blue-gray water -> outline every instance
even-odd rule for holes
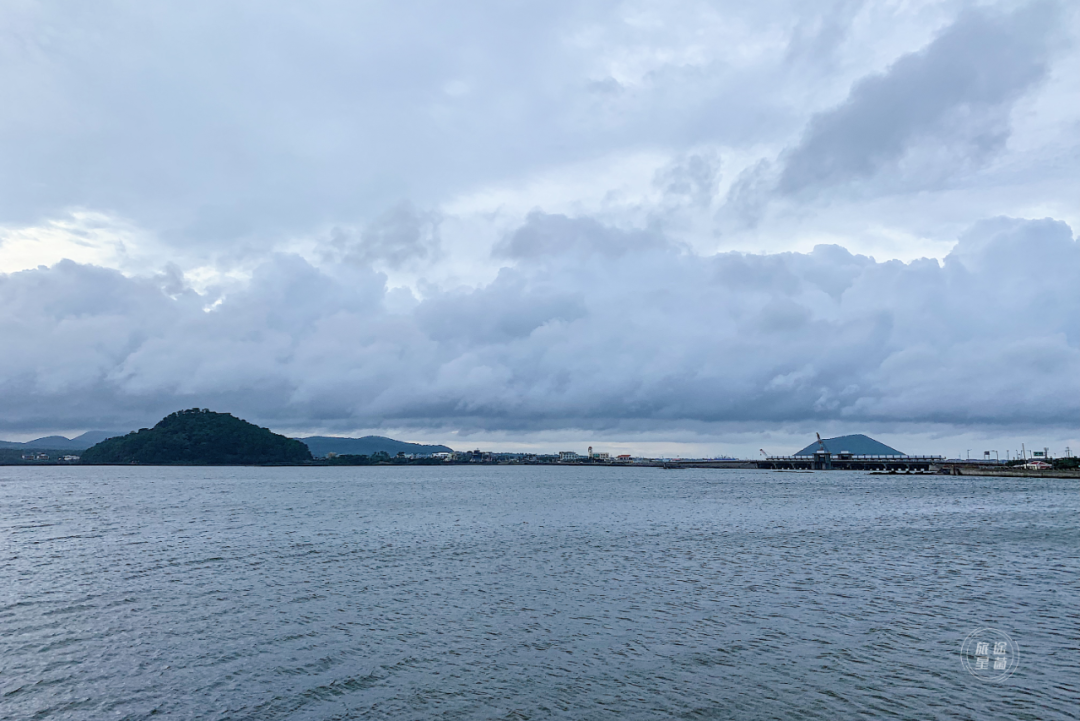
[[[601,468],[8,468],[0,468],[0,717],[7,719],[359,719],[566,719],[939,717],[1065,719],[1080,713],[1078,574],[1080,497],[1074,480]],[[1021,668],[1003,683],[980,682],[963,669],[958,651],[965,635],[984,625],[1005,631],[1020,645]]]

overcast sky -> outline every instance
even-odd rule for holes
[[[629,2],[17,2],[0,6],[0,438],[25,439],[48,433],[144,427],[177,408],[210,406],[289,434],[380,434],[465,448],[597,449],[665,454],[792,452],[814,436],[866,432],[907,452],[965,453],[1033,446],[1080,450],[1080,11],[1072,2],[887,1]]]

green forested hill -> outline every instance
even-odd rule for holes
[[[311,459],[311,453],[303,443],[274,433],[226,413],[218,413],[203,409],[192,409],[172,413],[152,428],[105,440],[81,453],[82,463],[121,464],[135,463],[144,464],[232,465],[303,462]]]

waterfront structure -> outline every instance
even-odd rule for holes
[[[791,456],[769,456],[757,462],[757,468],[783,470],[853,470],[876,471],[932,471],[944,460],[944,456],[910,456],[862,434],[820,439]]]

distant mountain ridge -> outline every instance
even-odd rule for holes
[[[426,455],[442,452],[452,452],[452,449],[444,445],[427,445],[402,441],[380,436],[365,436],[360,438],[317,436],[296,439],[307,445],[314,457],[325,457],[329,452],[341,455],[371,455],[380,451],[393,455],[402,452],[407,454]],[[22,450],[84,451],[106,439],[128,435],[126,431],[96,431],[89,431],[70,439],[63,436],[47,436],[24,442],[0,440],[0,448]]]
[[[452,448],[442,445],[427,445],[401,441],[379,436],[367,436],[359,438],[314,436],[295,438],[307,445],[314,457],[324,457],[329,453],[340,455],[372,455],[380,450],[394,456],[401,451],[407,454],[428,455],[441,452],[452,452]]]
[[[7,441],[0,440],[0,448],[31,450],[61,450],[78,451],[85,450],[108,438],[125,435],[127,431],[89,431],[71,439],[61,436],[48,436],[25,442]]]

